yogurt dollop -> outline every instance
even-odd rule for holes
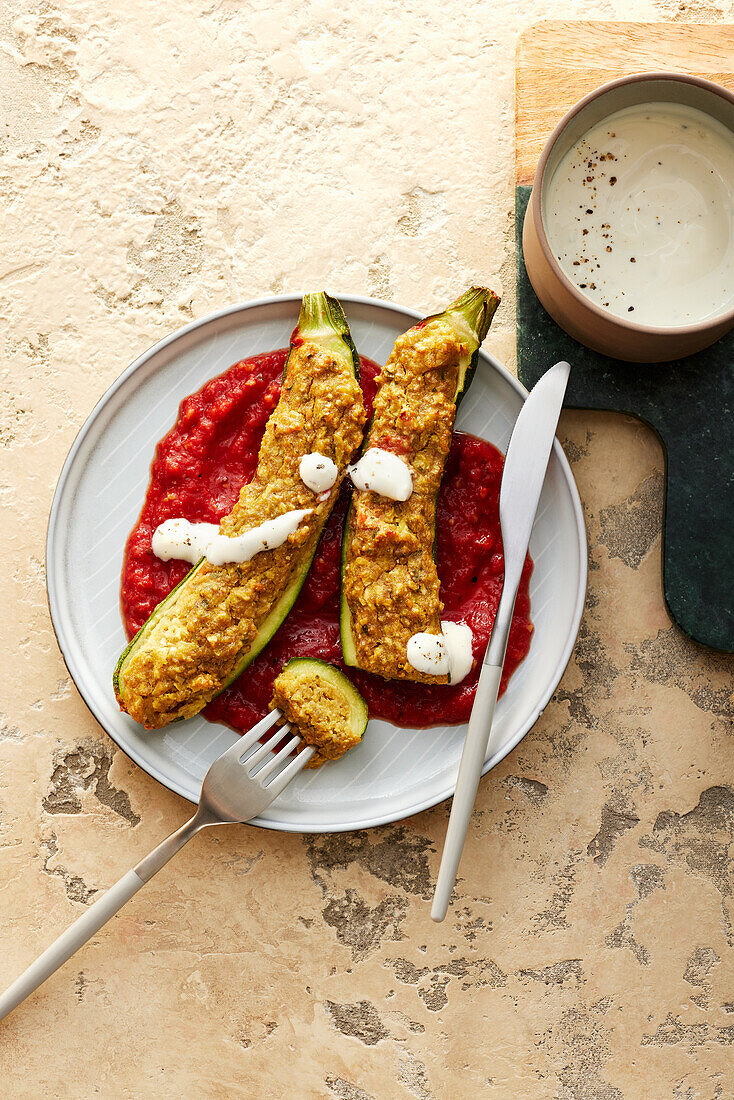
[[[239,535],[231,537],[220,534],[218,525],[203,523],[193,523],[181,518],[167,520],[155,530],[152,540],[152,550],[161,560],[180,559],[195,564],[203,555],[212,565],[219,566],[250,561],[257,553],[279,547],[295,532],[303,519],[311,513],[311,509],[300,509],[287,512]]]
[[[338,469],[335,463],[329,458],[317,452],[312,452],[302,457],[299,466],[299,475],[304,484],[315,493],[319,494],[330,490],[335,483],[338,475]]]
[[[212,540],[218,536],[220,527],[216,524],[204,523],[192,523],[182,518],[174,518],[164,522],[157,527],[152,537],[152,549],[154,554],[163,561],[174,559],[183,560],[195,565],[205,553],[206,548]]]
[[[417,671],[427,675],[449,675],[449,658],[447,645],[443,635],[435,635],[424,632],[418,632],[411,636],[407,644],[407,658],[410,665]]]
[[[472,631],[467,625],[453,622],[442,622],[442,635],[437,635],[421,632],[414,634],[409,640],[407,646],[407,658],[410,665],[418,671],[427,675],[448,675],[450,684],[455,685],[462,681],[470,671],[473,663],[472,643],[473,639]]]
[[[355,487],[360,490],[369,490],[393,500],[406,501],[411,496],[413,489],[412,473],[407,463],[396,454],[376,447],[368,449],[358,462],[348,468],[349,475]]]
[[[452,685],[459,683],[466,677],[472,668],[473,660],[473,634],[471,629],[467,624],[451,622],[442,622],[442,629],[449,657],[449,678]]]

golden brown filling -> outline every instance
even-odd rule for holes
[[[421,674],[408,663],[406,652],[408,639],[417,632],[441,634],[439,582],[433,555],[436,501],[450,444],[455,414],[455,396],[462,357],[469,353],[449,321],[437,319],[400,336],[379,378],[367,445],[396,453],[409,464],[413,478],[413,493],[406,502],[394,501],[370,491],[354,491],[345,566],[344,592],[351,616],[352,631],[358,667],[388,678],[408,679],[428,683],[447,683],[447,677]]]
[[[274,682],[271,707],[279,709],[307,744],[315,747],[317,751],[305,767],[316,768],[328,761],[337,759],[360,742],[361,737],[350,725],[351,714],[349,704],[343,693],[321,676],[315,673],[307,676],[300,673],[298,677],[280,674]]]
[[[291,352],[280,399],[267,424],[259,453],[254,479],[242,489],[233,511],[220,522],[220,533],[233,536],[294,509],[313,509],[281,547],[259,553],[247,562],[216,567],[205,561],[165,608],[158,622],[144,627],[148,634],[135,645],[122,667],[118,699],[122,707],[149,729],[195,714],[234,676],[266,619],[293,580],[308,565],[339,490],[348,463],[361,440],[365,414],[360,388],[349,362],[308,341]],[[340,473],[327,498],[321,501],[299,478],[300,457],[315,451],[332,459]]]

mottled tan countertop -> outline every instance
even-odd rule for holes
[[[734,830],[734,757],[731,722],[732,663],[687,641],[668,620],[660,588],[660,523],[663,457],[653,432],[621,415],[565,413],[560,430],[584,501],[590,541],[590,592],[575,657],[540,723],[482,785],[453,909],[443,926],[429,921],[429,903],[448,806],[370,832],[306,838],[233,827],[200,837],[0,1030],[0,1067],[5,1095],[14,1097],[311,1098],[337,1100],[452,1100],[456,1097],[568,1100],[711,1100],[733,1096],[734,988],[731,867]],[[504,281],[505,299],[488,345],[513,365],[513,54],[518,31],[530,18],[584,16],[715,21],[732,12],[728,0],[593,2],[579,0],[376,2],[355,6],[305,0],[102,3],[98,0],[6,0],[0,11],[1,181],[4,224],[0,277],[2,379],[0,496],[4,512],[2,717],[0,721],[1,985],[10,980],[91,901],[187,815],[189,807],[128,762],[91,718],[69,680],[51,631],[44,589],[44,532],[54,484],[67,449],[94,402],[133,357],[180,324],[233,301],[324,285],[429,309],[472,280]]]

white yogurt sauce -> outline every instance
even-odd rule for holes
[[[658,102],[624,108],[586,132],[560,161],[543,195],[543,218],[550,246],[566,275],[590,299],[614,315],[645,325],[669,327],[694,323],[722,313],[734,304],[734,133],[699,110],[680,104]]]
[[[449,675],[449,661],[448,648],[443,635],[435,635],[424,632],[418,632],[411,636],[407,644],[407,658],[410,665],[419,672],[428,675]]]
[[[183,560],[195,564],[203,556],[208,545],[220,533],[218,524],[200,523],[193,523],[181,518],[174,518],[166,521],[157,527],[152,537],[152,551],[160,559],[166,561],[173,559]]]
[[[355,487],[360,490],[369,490],[393,500],[406,501],[411,496],[413,489],[412,473],[407,463],[397,455],[379,448],[374,447],[368,449],[358,462],[348,468],[349,475]]]
[[[459,683],[466,677],[472,668],[473,660],[473,652],[472,648],[473,636],[471,628],[466,624],[450,622],[442,622],[442,629],[449,656],[449,678],[452,685]]]
[[[315,493],[319,494],[330,490],[335,483],[338,475],[338,469],[336,465],[331,459],[316,452],[312,452],[302,457],[299,466],[299,475],[304,484]]]
[[[152,551],[163,560],[174,558],[188,561],[194,564],[204,555],[211,564],[217,566],[248,561],[258,553],[279,547],[296,531],[303,518],[311,513],[311,509],[300,509],[287,512],[239,535],[231,537],[219,534],[219,526],[205,523],[190,523],[184,519],[174,519],[166,521],[157,528],[152,539]]]
[[[294,534],[302,520],[311,513],[312,509],[299,509],[287,512],[272,520],[266,521],[258,526],[233,537],[218,535],[206,548],[205,555],[208,561],[215,566],[248,561],[258,553],[276,548],[282,545],[290,535]]]
[[[450,684],[454,685],[462,681],[470,671],[473,663],[472,641],[473,637],[471,629],[467,625],[450,622],[442,622],[442,635],[434,635],[423,632],[416,633],[409,640],[407,646],[407,658],[410,665],[418,671],[427,675],[448,675]]]

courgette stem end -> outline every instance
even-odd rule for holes
[[[292,347],[304,341],[316,342],[347,361],[351,358],[352,364],[356,376],[359,381],[359,359],[344,311],[339,301],[324,291],[304,294],[298,321],[291,340]]]
[[[481,345],[488,332],[493,317],[500,302],[500,298],[491,289],[482,287],[472,287],[448,306],[445,313],[468,328],[478,348]]]

